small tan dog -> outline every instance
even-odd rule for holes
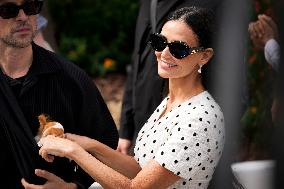
[[[51,135],[61,137],[65,136],[64,135],[64,129],[62,125],[58,122],[53,121],[49,116],[45,114],[42,114],[38,116],[39,124],[40,122],[40,128],[39,126],[38,132],[35,138],[35,139],[38,144],[40,148],[41,146],[41,144],[39,144],[40,139],[43,137],[48,136],[46,135]]]
[[[64,137],[64,127],[58,122],[52,120],[49,115],[44,114],[42,114],[38,116],[38,118],[40,125],[38,132],[35,138],[36,141],[39,147],[43,146],[42,145],[40,141],[40,139],[49,135],[52,135],[58,137]],[[42,156],[45,160],[49,162],[53,162],[54,158],[54,156],[47,154],[42,155]],[[76,172],[78,168],[78,167],[77,163],[74,167],[74,171]],[[70,162],[72,161],[70,160],[69,160]]]

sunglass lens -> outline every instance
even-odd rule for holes
[[[150,42],[150,44],[155,51],[159,51],[159,52],[164,50],[166,48],[167,44],[166,39],[164,37],[157,34],[151,34],[149,42]]]
[[[171,53],[175,58],[180,59],[181,59],[189,55],[190,54],[190,50],[188,46],[187,45],[180,42],[173,42],[169,44],[169,49]]]
[[[38,14],[41,10],[42,6],[42,1],[28,1],[30,2],[26,2],[23,6],[24,11],[26,15],[34,15]]]
[[[19,10],[18,6],[12,3],[6,3],[8,4],[1,5],[0,8],[0,15],[3,19],[7,19],[15,17],[18,15]]]

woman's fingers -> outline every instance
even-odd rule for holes
[[[41,148],[39,151],[39,153],[42,157],[43,158],[48,162],[50,162],[50,163],[54,161],[54,156],[53,156],[49,154],[43,149]]]

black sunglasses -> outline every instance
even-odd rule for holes
[[[179,41],[175,41],[168,43],[166,37],[160,34],[154,33],[156,34],[151,34],[149,39],[149,43],[154,50],[159,52],[163,51],[168,45],[170,53],[176,58],[179,59],[181,59],[188,56],[189,55],[196,53],[200,51],[202,51],[205,49],[202,47],[189,47],[185,42]]]
[[[43,1],[37,0],[33,0],[35,1],[26,1],[21,5],[17,5],[13,3],[10,2],[0,5],[0,16],[4,19],[8,19],[16,17],[20,13],[18,12],[22,9],[26,15],[31,16],[29,15],[34,15],[39,14],[41,10],[43,5]]]

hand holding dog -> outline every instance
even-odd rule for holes
[[[68,139],[64,138],[57,137],[50,135],[48,135],[40,140],[40,142],[42,145],[42,146],[39,151],[39,153],[46,161],[51,162],[55,159],[54,158],[53,156],[66,157],[70,159],[71,159],[72,154],[76,153],[76,150],[83,148],[81,146],[76,143]]]

